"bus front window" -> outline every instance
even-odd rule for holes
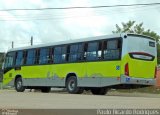
[[[13,67],[14,54],[15,53],[8,53],[6,56],[5,62],[4,65],[4,69],[7,68]]]

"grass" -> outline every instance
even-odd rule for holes
[[[133,89],[119,89],[115,91],[126,93],[137,93],[135,92],[140,93],[145,93],[156,94],[160,94],[160,88],[154,87],[155,86],[152,86],[148,87],[141,88]]]

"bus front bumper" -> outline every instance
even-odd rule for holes
[[[152,79],[142,78],[136,78],[124,75],[121,76],[121,82],[120,80],[121,84],[131,84],[144,85],[155,85],[156,83],[156,79]]]

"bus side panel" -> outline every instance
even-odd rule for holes
[[[21,72],[20,73],[22,74],[23,78],[45,78],[49,77],[49,72],[48,74],[49,70],[49,65],[41,65],[37,66],[23,66]]]
[[[3,83],[4,87],[6,85],[14,85],[14,76],[13,72],[14,74],[14,69],[11,69],[11,70],[3,74]]]
[[[60,86],[64,87],[65,85],[66,76],[70,73],[75,73],[78,78],[84,77],[85,72],[85,68],[84,63],[70,63],[68,64],[56,64],[46,65],[30,66],[24,66],[20,72],[19,70],[19,74],[21,74],[23,78],[25,87],[26,86],[55,86]]]
[[[70,73],[75,73],[78,79],[78,86],[85,87],[97,87],[113,85],[121,83],[116,79],[120,77],[120,67],[121,61],[103,61],[101,62],[96,62],[78,63],[60,64],[47,65],[37,66],[23,67],[22,71],[21,72],[22,76],[24,76],[24,79],[30,79],[26,85],[33,86],[43,85],[50,86],[65,86],[65,77]]]
[[[120,79],[120,62],[122,61],[104,61],[100,62],[87,62],[86,65],[87,69],[87,73],[85,77],[80,82],[81,85],[87,87],[104,87],[114,85],[120,84],[119,77]]]
[[[120,62],[122,61],[103,61],[99,62],[90,62],[86,63],[87,65],[86,64],[87,68],[87,77],[105,77],[105,78],[109,77],[111,78],[120,77]]]
[[[18,75],[21,75],[23,81],[23,85],[26,86],[47,86],[51,84],[47,82],[50,80],[51,75],[49,71],[49,65],[35,65],[33,66],[23,66],[22,65],[21,70],[15,70],[14,75],[15,78],[17,74]]]
[[[75,73],[78,78],[84,77],[86,71],[85,67],[85,63],[68,63],[64,64],[54,64],[50,69],[50,71],[57,75],[59,78],[66,78],[69,73]]]
[[[70,63],[66,64],[61,64],[43,65],[27,66],[23,66],[22,65],[21,70],[15,70],[13,69],[8,72],[4,75],[4,80],[3,84],[6,85],[14,85],[14,82],[16,75],[21,75],[22,78],[24,82],[24,86],[65,86],[65,84],[66,76],[70,73],[75,73],[78,78],[78,79],[84,77],[86,74],[86,68],[85,63]]]

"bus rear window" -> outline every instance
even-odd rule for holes
[[[139,52],[130,52],[129,54],[131,58],[136,59],[142,60],[153,61],[155,57],[156,56],[153,56],[147,53]]]
[[[151,60],[147,58],[151,57],[155,57],[157,56],[156,41],[148,39],[144,37],[139,37],[141,36],[137,37],[133,36],[129,36],[127,40],[127,45],[123,45],[125,49],[126,46],[127,48],[128,53],[133,52],[139,52],[137,53],[139,54],[135,53],[137,54],[134,53],[134,57],[136,55],[136,59],[137,57],[138,54],[138,58],[139,59]]]

